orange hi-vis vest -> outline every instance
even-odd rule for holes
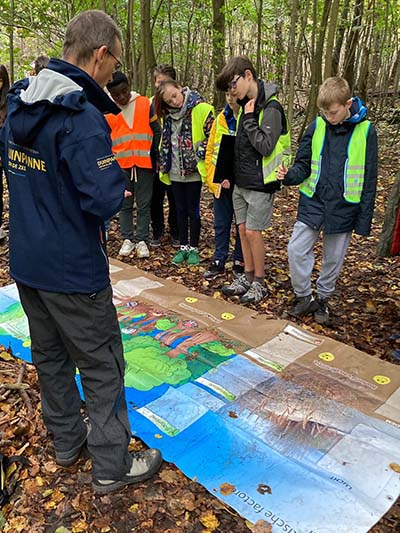
[[[112,149],[120,166],[125,169],[136,166],[142,168],[152,168],[152,164],[150,156],[150,151],[153,138],[153,132],[150,125],[150,101],[147,97],[138,95],[135,100],[135,105],[132,129],[127,123],[121,113],[117,115],[110,114],[106,115],[106,119],[111,129]]]

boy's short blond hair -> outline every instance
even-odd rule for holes
[[[342,77],[337,76],[328,78],[320,85],[317,100],[317,104],[320,109],[327,110],[333,104],[338,104],[345,105],[351,97],[351,91],[348,82]]]

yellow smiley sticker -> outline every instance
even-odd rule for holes
[[[329,362],[333,361],[335,358],[335,357],[332,353],[328,352],[322,352],[324,353],[320,353],[318,357],[322,360]]]
[[[193,297],[186,297],[185,300],[186,302],[191,303],[195,303],[199,300],[197,298]]]
[[[231,320],[235,318],[235,315],[232,314],[228,312],[225,312],[221,314],[221,318],[224,320]]]
[[[379,385],[386,385],[390,383],[391,381],[392,380],[388,377],[383,375],[375,375],[373,378],[374,381]]]

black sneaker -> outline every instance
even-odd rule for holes
[[[160,247],[162,243],[161,238],[161,237],[157,238],[153,238],[150,242],[150,246],[153,247]]]
[[[284,313],[293,317],[298,317],[310,315],[314,313],[314,312],[318,310],[319,306],[318,302],[314,299],[312,295],[301,297],[296,297],[293,307]]]
[[[262,300],[268,296],[268,292],[267,288],[257,281],[253,281],[249,289],[245,294],[240,297],[240,303],[258,303]]]
[[[317,310],[314,313],[314,318],[317,323],[324,325],[328,325],[331,323],[331,319],[329,311],[328,300],[329,299],[325,298],[318,296],[316,302],[318,306]]]
[[[233,275],[235,278],[240,276],[240,275],[244,273],[244,263],[243,263],[239,261],[235,260],[233,264],[232,271]]]
[[[119,480],[93,479],[92,486],[95,492],[103,494],[115,491],[128,485],[142,482],[152,477],[160,468],[162,464],[162,455],[158,449],[148,449],[148,450],[132,453],[132,465],[130,471],[126,473],[124,477]]]
[[[210,265],[209,269],[205,272],[204,271],[203,277],[207,280],[212,280],[218,278],[216,277],[224,276],[225,272],[225,267],[219,262],[221,261],[216,260]]]
[[[227,296],[240,296],[245,294],[250,289],[251,283],[247,279],[245,274],[241,274],[237,279],[236,277],[230,285],[224,285],[221,289],[222,293]]]

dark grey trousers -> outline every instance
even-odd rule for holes
[[[128,419],[124,388],[124,363],[122,342],[115,308],[112,301],[112,290],[110,286],[95,295],[53,293],[35,289],[17,283],[22,305],[29,321],[32,357],[38,373],[41,395],[43,417],[48,430],[53,434],[55,449],[59,452],[66,452],[79,445],[85,438],[87,430],[80,413],[81,401],[75,380],[76,366],[79,370],[91,429],[88,438],[88,448],[93,464],[93,478],[98,479],[119,479],[130,470],[132,459],[127,450],[131,433]]]

